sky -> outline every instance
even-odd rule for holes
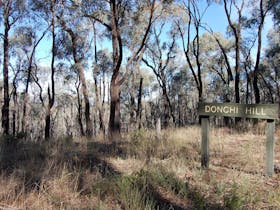
[[[210,5],[205,14],[202,22],[207,24],[213,31],[223,33],[221,34],[226,34],[226,32],[228,24],[226,16],[224,9],[222,5],[215,4],[211,4],[213,5]],[[50,53],[50,45],[46,37],[40,45],[38,49],[41,55],[40,57],[47,57]],[[263,33],[263,44],[265,47],[266,43],[266,35],[271,27],[272,29],[273,23],[271,17],[267,17],[265,23]],[[109,46],[112,44],[108,43],[103,43],[103,47]],[[205,5],[202,5],[202,8],[205,8]],[[46,60],[45,58],[46,62],[48,62],[47,58]]]
[[[212,4],[207,10],[207,11],[204,16],[202,22],[205,23],[216,32],[220,32],[225,35],[228,24],[226,16],[222,5],[214,4]],[[37,58],[40,58],[40,61],[42,65],[46,66],[50,65],[50,59],[51,47],[50,40],[49,42],[47,35],[39,45],[37,50],[38,54]],[[266,44],[266,35],[268,32],[270,28],[272,28],[273,24],[270,16],[266,20],[264,29],[263,34],[263,48],[265,48]],[[103,47],[109,46],[111,45],[109,41],[108,40],[103,42]],[[3,30],[3,26],[1,25],[0,29],[2,34]],[[205,5],[202,5],[202,8],[205,8]]]

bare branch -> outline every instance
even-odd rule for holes
[[[112,31],[112,27],[108,24],[103,21],[92,14],[85,14],[84,16],[88,18],[94,19],[94,20],[98,22],[104,26],[110,31]]]

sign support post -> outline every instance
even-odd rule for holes
[[[219,116],[251,118],[265,119],[267,120],[266,137],[266,175],[270,177],[274,174],[274,150],[275,142],[274,138],[275,126],[275,120],[278,119],[278,110],[279,108],[277,104],[250,104],[228,103],[199,103],[198,112],[201,117],[201,137],[202,135],[201,144],[201,164],[202,168],[209,168],[209,116]]]
[[[202,127],[201,132],[202,137],[201,146],[201,164],[203,168],[209,168],[209,126],[209,117],[204,117],[204,115],[201,119],[201,129]]]
[[[275,126],[275,121],[273,120],[267,120],[266,137],[266,174],[271,177],[273,175],[274,171],[274,150],[275,142],[274,138]]]

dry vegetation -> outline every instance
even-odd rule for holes
[[[124,138],[123,142],[112,144],[99,140],[90,141],[85,139],[75,139],[67,138],[45,143],[33,143],[24,141],[19,138],[1,138],[0,209],[130,209],[242,209],[280,209],[280,175],[276,174],[271,178],[265,177],[265,135],[254,135],[253,132],[240,133],[233,130],[220,128],[212,128],[210,144],[211,161],[209,170],[202,170],[200,166],[200,127],[195,127],[164,130],[160,136],[156,136],[154,132],[141,130],[128,134]],[[275,161],[280,162],[279,128],[276,129],[276,140]]]

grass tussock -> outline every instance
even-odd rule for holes
[[[199,126],[185,128],[176,128],[163,130],[160,135],[154,132],[141,129],[127,134],[120,143],[111,143],[101,139],[97,140],[62,138],[45,142],[32,142],[19,137],[0,137],[0,209],[128,209],[222,209],[280,209],[280,192],[279,188],[280,180],[280,174],[275,174],[272,178],[265,177],[265,135],[257,135],[250,131],[240,133],[233,129],[211,128],[210,135],[210,169],[202,170],[200,166],[200,147],[201,131]],[[276,127],[275,162],[280,162],[280,148],[278,131]]]

